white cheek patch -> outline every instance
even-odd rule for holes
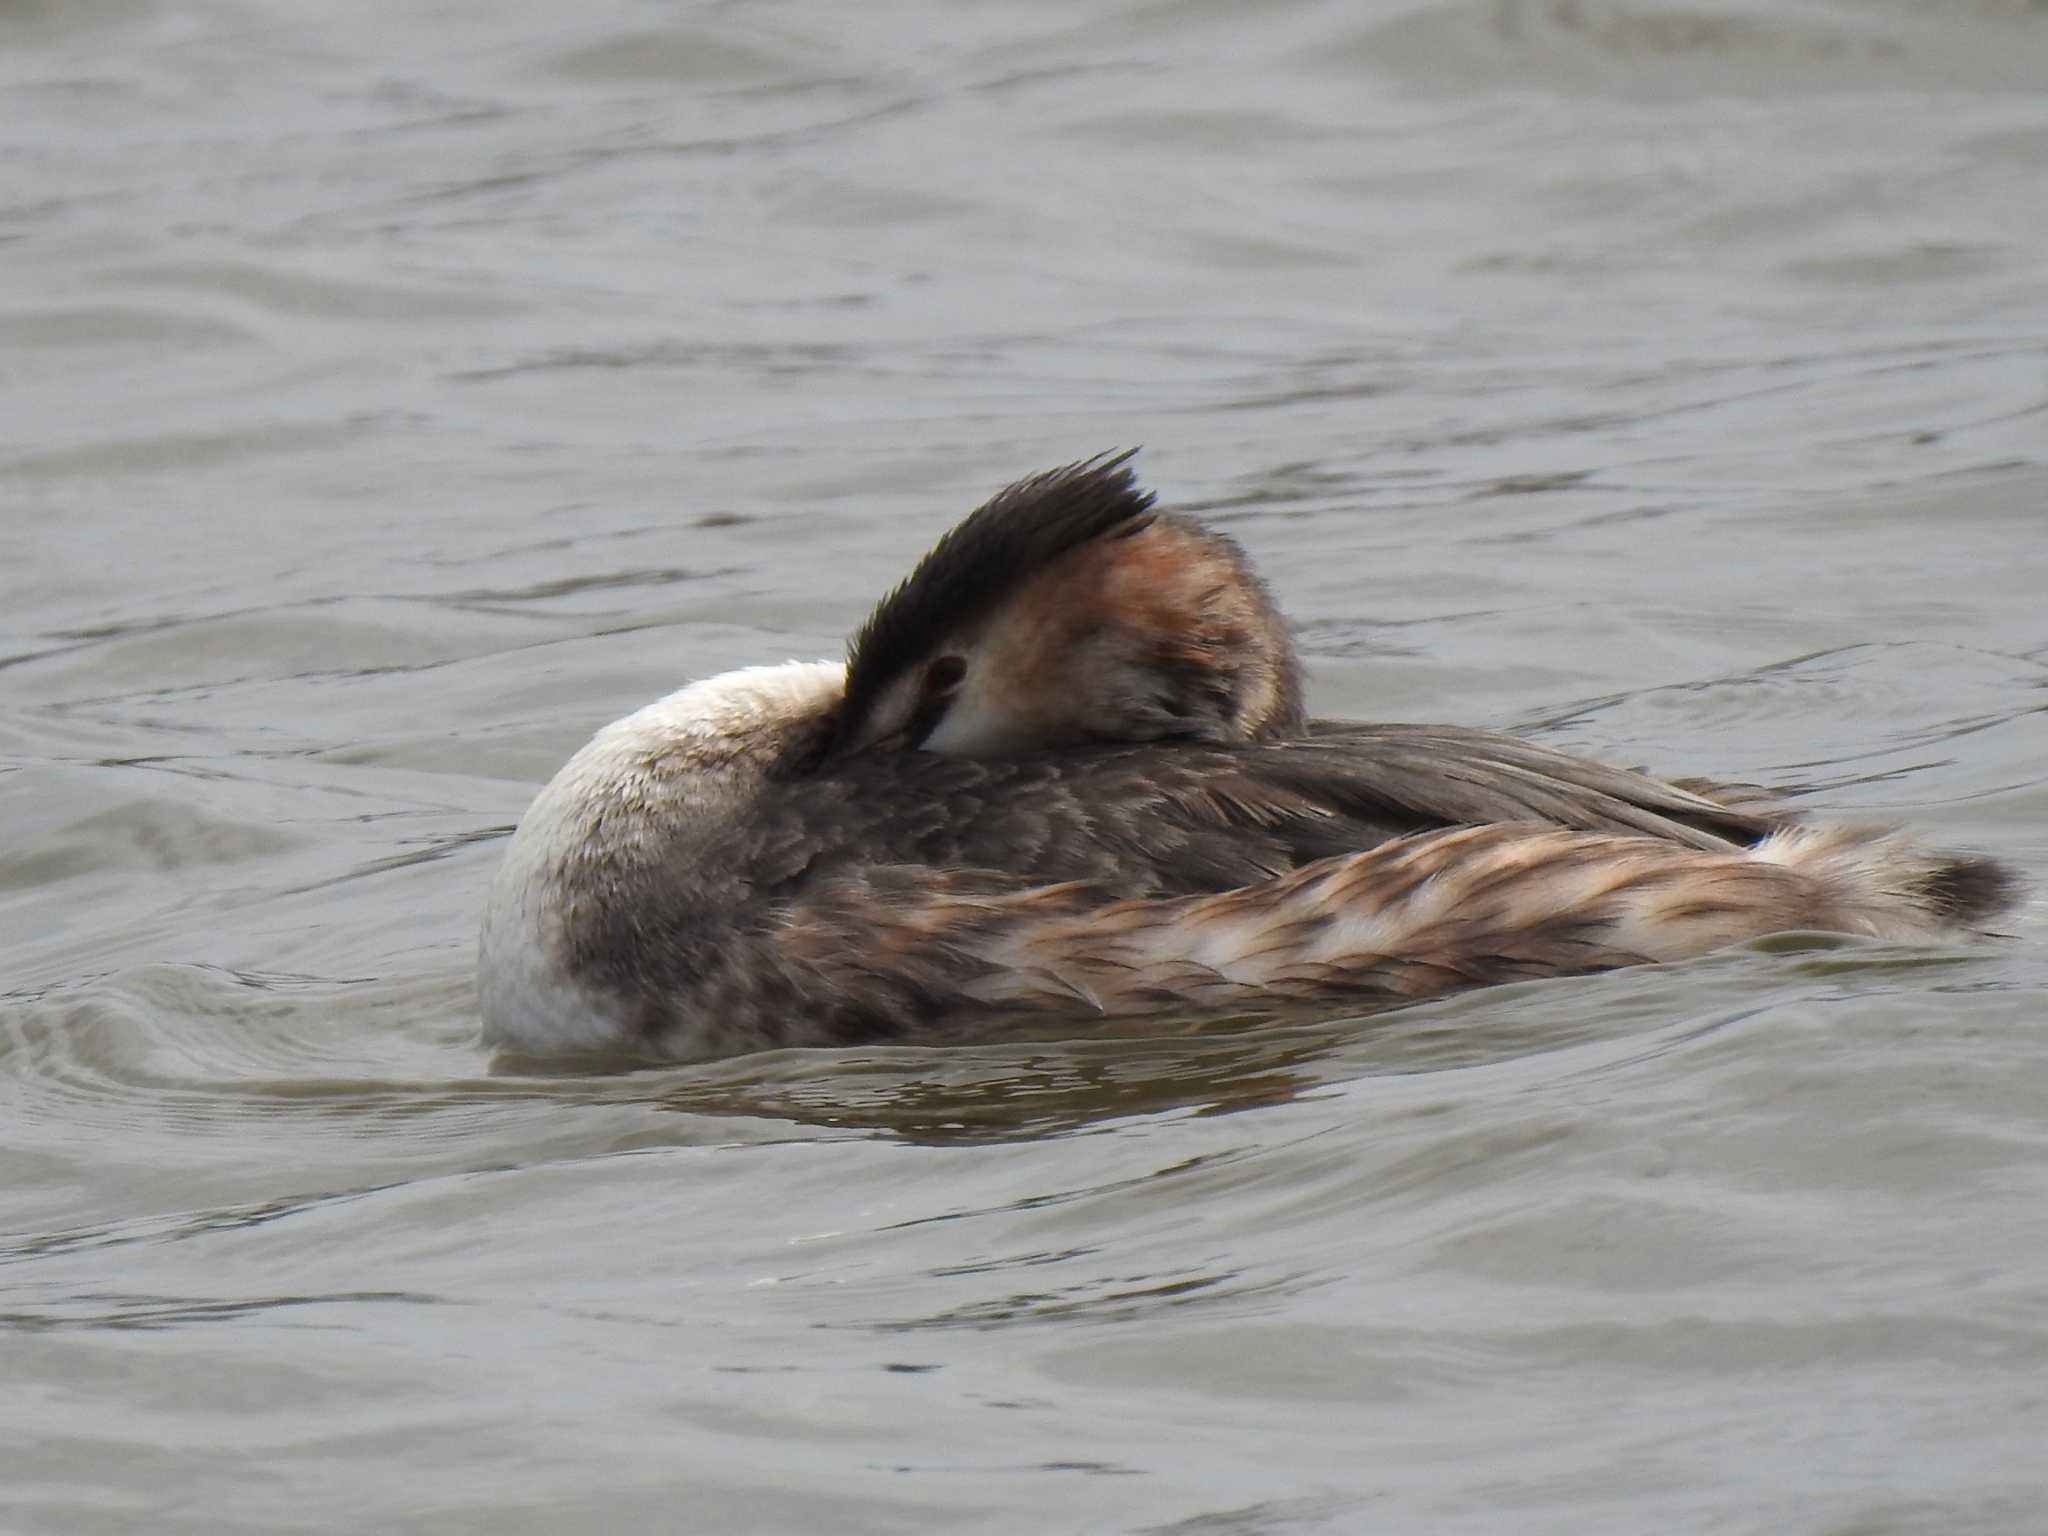
[[[983,691],[970,686],[961,688],[936,725],[921,744],[922,749],[939,754],[968,757],[987,757],[1028,745],[1033,737],[1027,727],[1015,714],[992,709]]]

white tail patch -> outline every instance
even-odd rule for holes
[[[1749,854],[1760,863],[1779,865],[1813,883],[1820,903],[1809,926],[1888,939],[1926,938],[1956,925],[1934,895],[1953,861],[1918,848],[1905,834],[1886,828],[1840,823],[1796,826],[1771,834]]]

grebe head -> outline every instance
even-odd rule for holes
[[[1231,743],[1298,734],[1305,728],[1299,669],[1284,620],[1236,544],[1188,519],[1153,509],[1151,495],[1136,487],[1127,452],[1045,473],[1009,486],[943,536],[904,582],[879,604],[851,642],[843,702],[830,752],[855,752],[883,745],[971,757],[1089,743],[1181,739]]]

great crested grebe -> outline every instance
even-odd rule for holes
[[[1309,720],[1285,622],[1236,545],[1185,516],[1156,510],[1119,454],[1012,484],[948,532],[854,635],[847,660],[749,668],[692,684],[601,730],[545,787],[519,825],[491,890],[479,951],[485,1039],[518,1052],[606,1051],[685,1061],[778,1047],[956,1039],[980,1022],[1038,1017],[1053,1034],[1086,1020],[1297,1005],[1374,1006],[1488,983],[1679,959],[1789,928],[1907,939],[1980,923],[2010,902],[2016,884],[1994,860],[1924,852],[1884,828],[1807,824],[1757,792],[1664,782],[1507,736],[1452,727]]]

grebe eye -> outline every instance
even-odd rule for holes
[[[966,669],[965,659],[956,655],[946,655],[938,658],[928,667],[923,679],[922,691],[927,696],[944,692],[958,685],[964,676]]]

